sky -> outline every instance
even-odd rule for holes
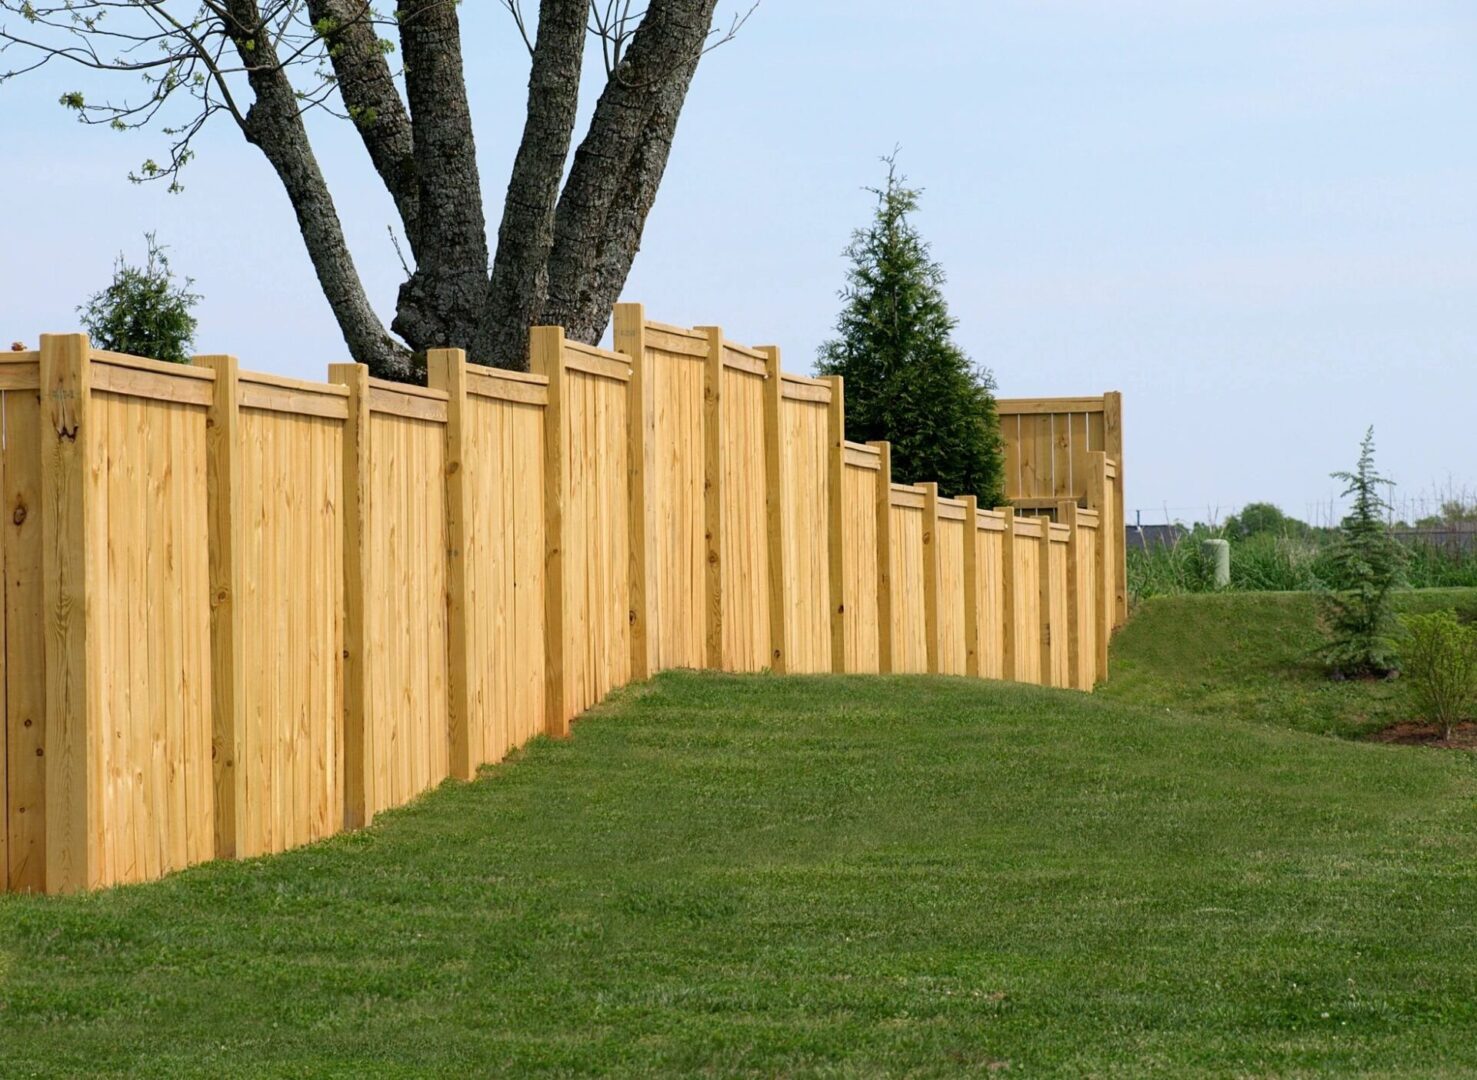
[[[929,0],[764,0],[737,37],[702,60],[626,294],[662,322],[721,325],[735,341],[782,344],[787,367],[805,372],[836,321],[849,232],[868,221],[883,155],[898,145],[901,169],[924,193],[917,222],[944,268],[959,343],[1009,397],[1124,393],[1126,506],[1149,521],[1221,519],[1245,502],[1271,500],[1298,517],[1327,519],[1340,489],[1328,472],[1352,466],[1365,427],[1375,425],[1381,470],[1397,481],[1396,504],[1415,511],[1444,490],[1477,495],[1477,461],[1469,421],[1477,395],[1477,11],[1471,0]],[[55,65],[1,86],[0,337],[34,343],[39,332],[77,329],[76,304],[107,283],[118,252],[141,259],[144,232],[153,229],[202,296],[197,352],[234,352],[248,368],[319,379],[348,353],[312,273],[287,200],[263,158],[224,116],[201,138],[181,195],[127,182],[127,171],[164,150],[164,136],[81,127],[56,104],[63,90],[121,97],[133,84]],[[522,122],[528,57],[509,18],[494,0],[462,3],[464,49],[488,219],[495,223]],[[395,215],[352,129],[323,115],[310,128],[369,294],[388,324],[402,273],[387,231]],[[599,89],[593,66],[583,90],[586,115]]]

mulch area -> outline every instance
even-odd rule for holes
[[[1477,722],[1463,722],[1454,726],[1449,739],[1444,737],[1444,733],[1439,726],[1419,721],[1405,721],[1389,726],[1368,737],[1373,741],[1391,744],[1428,746],[1442,748],[1477,750]]]

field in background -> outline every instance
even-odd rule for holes
[[[1341,586],[1329,556],[1329,540],[1262,534],[1231,541],[1231,589],[1235,591],[1313,591]],[[1126,552],[1129,597],[1137,602],[1157,596],[1214,591],[1201,554],[1200,533],[1192,534],[1172,545],[1151,545],[1146,549],[1129,546]],[[1477,587],[1477,548],[1444,547],[1425,543],[1408,544],[1407,582],[1413,589]]]
[[[1180,598],[1147,605],[1117,643],[1111,697],[938,677],[767,677],[670,673],[622,692],[583,719],[570,742],[539,741],[476,784],[449,783],[365,830],[272,858],[206,864],[157,883],[72,898],[0,896],[0,1075],[199,1075],[732,1074],[761,1075],[1302,1075],[1337,1071],[1431,1078],[1477,1071],[1477,945],[1469,902],[1477,890],[1477,778],[1468,755],[1312,737],[1354,707],[1386,708],[1385,685],[1349,684],[1325,699],[1297,679],[1295,660],[1309,627],[1306,596]],[[1473,592],[1420,601],[1477,603]]]

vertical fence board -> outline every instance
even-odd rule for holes
[[[723,434],[720,447],[719,496],[721,514],[722,556],[719,566],[722,612],[722,669],[733,671],[760,671],[772,665],[770,554],[767,499],[766,376],[724,364],[719,395],[719,425]]]
[[[0,498],[4,516],[0,523],[0,539],[4,566],[3,687],[5,726],[0,760],[6,761],[5,828],[6,870],[0,870],[0,879],[8,878],[8,888],[17,892],[46,890],[46,825],[45,788],[46,674],[44,610],[41,410],[38,354],[28,353],[23,361],[10,357],[5,370],[23,373],[29,389],[12,389],[0,395],[0,430],[4,431],[3,466],[0,471]]]
[[[782,459],[784,470],[782,512],[782,531],[785,556],[786,671],[792,673],[815,673],[831,671],[831,622],[829,524],[828,404],[787,399],[782,402],[781,419],[785,429]]]

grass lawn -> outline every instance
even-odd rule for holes
[[[1332,682],[1314,656],[1322,640],[1317,627],[1316,597],[1309,592],[1247,593],[1169,595],[1145,601],[1115,638],[1111,682],[1098,692],[1114,700],[1184,709],[1208,716],[1257,720],[1312,733],[1357,737],[1411,717],[1399,682]],[[1454,608],[1467,617],[1477,617],[1477,589],[1418,589],[1397,594],[1397,607],[1405,612]]]
[[[1123,638],[1120,663],[1150,703],[949,679],[731,677],[673,673],[622,694],[580,722],[570,742],[543,742],[474,785],[448,785],[363,832],[271,859],[201,867],[153,885],[76,898],[0,897],[0,1077],[48,1074],[379,1076],[522,1074],[916,1075],[1295,1076],[1339,1071],[1422,1078],[1477,1073],[1477,765],[1471,755],[1334,740],[1233,714],[1219,695],[1197,716],[1190,691],[1166,707],[1152,649],[1133,646],[1153,610]],[[1215,597],[1184,600],[1182,638],[1222,619],[1201,616]]]

